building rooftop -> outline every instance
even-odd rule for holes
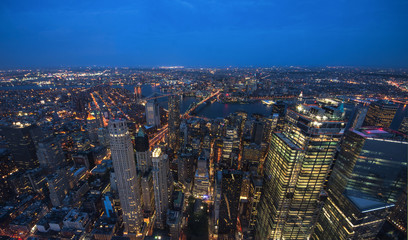
[[[377,200],[369,199],[361,197],[346,195],[347,198],[363,213],[379,210],[391,207],[395,206],[393,205],[395,204],[391,204]]]

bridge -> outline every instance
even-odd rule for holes
[[[202,100],[198,103],[189,108],[182,116],[182,118],[188,118],[191,113],[195,110],[196,110],[198,106],[202,104],[215,96],[219,95],[220,94],[220,90],[219,90],[214,93],[213,93],[207,97]]]

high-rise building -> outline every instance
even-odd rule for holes
[[[169,97],[168,108],[169,111],[168,116],[168,146],[175,152],[179,151],[180,145],[180,125],[181,121],[180,116],[180,99],[179,95],[173,95]]]
[[[404,134],[408,134],[408,117],[404,117],[398,129],[398,131],[399,131]]]
[[[239,149],[239,140],[237,128],[233,127],[227,127],[224,139],[223,139],[222,160],[221,167],[224,169],[238,169],[239,162],[235,160],[237,160],[237,156],[234,155],[234,151],[235,149]]]
[[[0,128],[0,134],[5,136],[10,151],[12,155],[15,166],[20,170],[32,169],[37,168],[39,164],[38,159],[36,153],[36,144],[43,138],[43,134],[41,130],[37,125],[33,124],[28,126],[17,125],[12,127],[6,127]]]
[[[194,185],[193,194],[196,198],[200,198],[203,199],[208,198],[209,187],[210,185],[209,178],[209,174],[207,164],[207,160],[204,156],[200,156],[198,159],[197,164],[197,168],[194,179]]]
[[[182,148],[180,154],[179,152],[178,161],[178,182],[182,184],[189,191],[191,186],[192,180],[193,182],[194,172],[195,155],[193,152],[191,146],[187,146]]]
[[[370,104],[364,122],[363,126],[372,126],[388,128],[390,127],[396,113],[398,109],[398,104],[395,104],[391,102],[382,100],[380,100]]]
[[[231,170],[222,170],[221,188],[221,192],[219,212],[218,227],[218,234],[221,239],[227,239],[234,238],[236,233],[237,225],[237,219],[239,211],[239,205],[240,197],[243,175],[241,171]]]
[[[285,129],[282,133],[273,133],[268,155],[264,165],[264,180],[263,191],[259,205],[258,217],[256,229],[256,239],[307,239],[310,235],[322,205],[321,194],[329,172],[337,146],[345,126],[343,108],[324,105],[312,105],[300,104],[294,109],[289,109],[286,116]]]
[[[144,217],[146,218],[151,217],[154,212],[155,209],[154,192],[153,178],[152,169],[150,169],[143,173],[142,172],[141,182],[141,186],[143,201],[143,209]]]
[[[352,128],[353,129],[358,129],[362,127],[367,114],[368,108],[368,106],[362,104],[358,104],[360,105],[357,105],[351,118],[350,118],[346,129]]]
[[[160,113],[159,106],[156,100],[145,103],[147,104],[146,105],[146,120],[147,124],[151,126],[158,127],[160,126]]]
[[[287,106],[285,102],[283,101],[278,101],[273,105],[272,110],[272,115],[277,114],[278,114],[278,117],[276,126],[276,130],[279,131],[283,130],[283,128],[285,120],[285,116],[287,108]]]
[[[258,204],[259,204],[262,191],[263,184],[263,180],[260,176],[256,175],[252,176],[251,175],[251,179],[249,193],[249,209],[248,207],[249,212],[248,217],[249,215],[249,229],[254,231],[256,223],[258,214]]]
[[[347,131],[341,149],[328,184],[328,197],[313,234],[313,239],[372,239],[376,236],[389,213],[390,208],[394,206],[401,194],[407,187],[407,174],[408,142],[397,134],[381,128],[364,128],[360,130]]]
[[[262,121],[256,120],[253,124],[252,134],[251,139],[252,142],[257,144],[260,145],[262,141],[264,132],[264,125]]]
[[[88,133],[89,139],[92,141],[90,142],[97,143],[98,141],[98,131],[97,131],[99,127],[98,122],[98,121],[94,116],[89,113],[87,118],[86,121],[86,129]]]
[[[136,157],[137,165],[137,169],[143,173],[149,170],[152,166],[151,153],[149,149],[149,142],[147,134],[145,134],[142,128],[140,128],[135,138],[135,146],[134,146]]]
[[[49,191],[49,195],[51,202],[54,207],[58,207],[62,205],[62,201],[63,201],[70,188],[69,184],[69,180],[67,175],[67,171],[61,170],[49,176],[48,175],[46,179]]]
[[[115,172],[116,182],[122,209],[123,210],[124,234],[133,237],[141,236],[141,228],[143,221],[141,201],[140,183],[140,179],[137,173],[133,147],[129,131],[125,121],[123,120],[111,120],[108,127],[110,136],[111,154]]]
[[[169,168],[168,156],[162,152],[160,147],[155,148],[152,154],[153,169],[152,174],[153,172],[153,177],[154,193],[156,213],[156,222],[155,226],[158,228],[163,229],[165,226],[167,210],[168,208],[170,195],[169,193],[171,188],[169,180],[171,174]]]
[[[55,138],[51,137],[39,142],[37,146],[37,156],[41,167],[45,168],[46,169],[54,169],[63,164],[65,159],[60,142]]]

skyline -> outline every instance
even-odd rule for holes
[[[125,1],[120,4],[100,0],[97,5],[90,2],[57,3],[48,1],[40,5],[27,1],[1,1],[0,6],[0,33],[3,37],[0,43],[0,50],[3,54],[0,60],[0,68],[14,68],[101,66],[136,67],[171,66],[179,65],[189,67],[209,67],[330,66],[350,66],[396,68],[408,68],[408,31],[408,3],[403,1],[384,2],[380,1],[364,1],[360,2],[344,1],[333,3],[323,1],[295,2],[241,1],[183,1],[161,1],[154,3],[141,1],[136,3]]]

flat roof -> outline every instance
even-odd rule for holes
[[[395,204],[391,204],[378,200],[369,199],[361,197],[346,195],[347,198],[363,213],[379,210],[391,207],[395,206],[393,205]]]

